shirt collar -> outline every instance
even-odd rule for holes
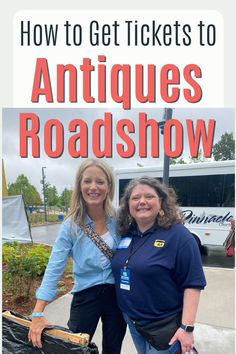
[[[139,230],[137,226],[132,224],[129,228],[128,230],[128,234],[129,232],[130,236],[135,237],[143,237],[149,235],[149,234],[154,232],[158,226],[154,225],[150,228],[144,232],[143,233]]]

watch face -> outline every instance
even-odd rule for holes
[[[194,328],[193,326],[186,326],[186,332],[193,332]]]
[[[182,324],[181,325],[180,327],[185,331],[188,332],[193,332],[194,328],[194,326],[190,326]]]

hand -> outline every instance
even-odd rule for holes
[[[194,343],[194,337],[192,332],[186,332],[181,328],[179,328],[171,339],[169,343],[169,345],[172,345],[177,339],[181,343],[182,353],[188,353],[192,347]]]
[[[43,316],[41,317],[33,317],[32,320],[31,324],[29,329],[28,336],[29,341],[31,341],[33,346],[35,347],[42,348],[41,336],[42,334],[43,329],[47,327],[50,324],[48,320]]]

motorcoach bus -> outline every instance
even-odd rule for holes
[[[179,204],[183,213],[185,220],[185,225],[191,232],[200,246],[207,245],[222,245],[230,229],[230,221],[234,218],[235,170],[235,161],[219,161],[217,162],[211,162],[170,165],[169,178],[169,186],[173,188],[177,195]],[[121,168],[115,169],[116,185],[115,202],[115,206],[119,207],[119,201],[122,196],[125,187],[130,180],[137,177],[146,176],[150,176],[162,180],[163,174],[163,167],[153,166],[149,167]]]

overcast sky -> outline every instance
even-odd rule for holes
[[[68,125],[69,121],[76,118],[80,118],[84,120],[88,126],[89,130],[89,139],[88,143],[89,151],[89,156],[93,157],[91,149],[92,139],[91,128],[95,119],[104,118],[104,112],[112,112],[113,116],[113,157],[106,160],[114,167],[137,167],[137,163],[147,166],[163,165],[163,137],[160,135],[160,154],[159,158],[151,158],[149,148],[147,158],[140,158],[138,153],[139,131],[137,123],[139,112],[147,112],[147,118],[153,118],[159,122],[163,117],[163,109],[135,109],[124,111],[121,109],[68,109],[21,109],[3,109],[3,127],[2,131],[3,143],[3,156],[7,183],[13,183],[19,174],[23,174],[27,176],[29,180],[37,189],[41,194],[42,185],[39,183],[42,178],[42,166],[46,167],[46,181],[55,186],[60,194],[65,187],[72,188],[74,184],[74,179],[76,171],[81,161],[81,158],[73,158],[68,154],[67,143],[68,139],[74,133],[67,133]],[[204,119],[207,123],[210,118],[216,121],[214,140],[214,144],[220,139],[221,135],[227,132],[234,132],[234,110],[229,108],[211,109],[191,109],[187,108],[183,109],[178,109],[173,110],[173,117],[181,122],[184,132],[183,153],[181,157],[189,157],[189,147],[186,126],[186,119],[191,119],[195,121],[199,119]],[[19,112],[31,112],[37,114],[40,118],[40,158],[32,158],[30,144],[29,147],[29,158],[21,158],[19,155]],[[64,152],[62,156],[58,158],[49,158],[44,151],[44,145],[43,130],[45,122],[51,118],[56,118],[61,121],[64,126],[65,135],[64,146]],[[123,143],[116,133],[116,125],[117,121],[124,118],[127,118],[134,122],[136,130],[135,133],[129,135],[135,143],[136,147],[136,152],[133,157],[126,159],[119,157],[116,150],[116,143]],[[148,146],[151,142],[150,132],[148,129]]]

